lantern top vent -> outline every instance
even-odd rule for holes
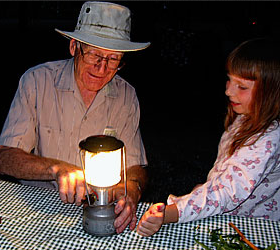
[[[114,137],[105,135],[98,135],[96,136],[91,136],[80,142],[79,145],[80,149],[84,149],[90,152],[95,153],[101,152],[114,151],[123,147],[124,147],[124,143]]]

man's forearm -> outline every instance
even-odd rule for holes
[[[132,185],[137,187],[137,191],[139,194],[139,200],[141,196],[146,187],[148,179],[147,172],[148,171],[144,168],[140,166],[133,166],[127,169],[127,179],[128,185],[132,184]]]
[[[59,163],[59,161],[54,159],[46,158],[34,155],[26,152],[21,149],[12,147],[0,146],[0,174],[4,174],[7,175],[12,176],[19,179],[34,180],[54,180],[53,175],[50,167],[54,165]]]

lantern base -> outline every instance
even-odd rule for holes
[[[116,233],[114,225],[114,221],[116,217],[114,210],[115,209],[115,205],[116,204],[113,203],[106,205],[89,206],[88,204],[84,204],[83,213],[83,227],[86,232],[92,235],[101,236],[108,236],[112,235]]]

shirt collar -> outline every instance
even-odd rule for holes
[[[116,98],[118,96],[118,92],[115,76],[114,76],[112,80],[104,86],[102,90],[100,91],[104,91],[105,96],[113,98]]]
[[[74,91],[74,82],[75,84],[74,75],[74,60],[72,57],[71,59],[65,60],[65,64],[59,69],[58,67],[58,74],[55,82],[55,86],[58,90],[65,91]],[[60,71],[62,72],[59,72]]]

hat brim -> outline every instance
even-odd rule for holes
[[[104,49],[123,52],[135,51],[142,50],[146,48],[150,45],[150,42],[144,43],[131,42],[131,41],[116,39],[107,38],[93,35],[87,35],[83,32],[76,31],[72,32],[62,31],[58,29],[54,30],[66,37],[71,39],[72,38],[79,41],[87,44],[93,46]]]

